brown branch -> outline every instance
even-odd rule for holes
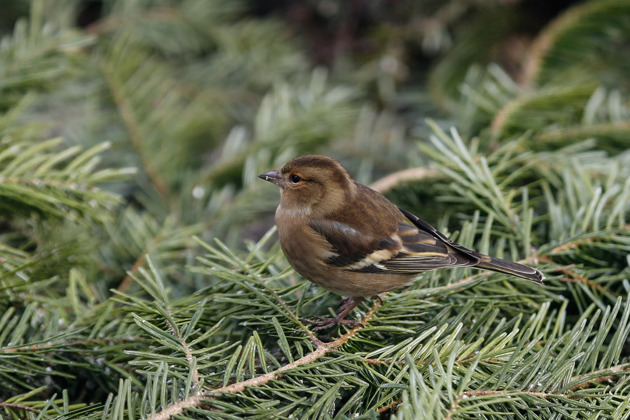
[[[384,365],[389,366],[393,364],[403,366],[408,362],[402,360],[393,362],[387,360],[383,360],[367,358],[362,361],[368,364],[376,366]],[[460,360],[455,360],[454,364],[458,364],[462,365],[472,363],[475,356],[475,354],[471,354]],[[499,363],[503,361],[496,359],[482,359],[479,363]],[[427,361],[423,361],[419,364],[426,365],[432,362]],[[417,361],[413,361],[417,363]]]
[[[0,407],[13,408],[21,409],[24,410],[39,414],[38,410],[32,407],[20,404],[14,403],[12,403],[0,402]]]
[[[586,374],[572,377],[570,382],[577,381],[581,381],[570,388],[568,393],[560,393],[512,390],[479,390],[465,391],[457,396],[448,411],[445,419],[450,420],[457,409],[461,400],[472,397],[494,395],[516,395],[523,394],[546,399],[559,397],[568,398],[574,398],[573,393],[578,390],[586,388],[592,383],[599,384],[607,380],[612,380],[619,375],[611,375],[608,373],[621,373],[630,371],[630,363],[626,363]],[[381,413],[391,409],[403,401],[399,400],[397,402],[393,402],[378,409],[377,412]],[[579,380],[593,374],[601,374],[601,376],[594,378]]]
[[[151,240],[147,245],[135,262],[123,280],[120,284],[117,289],[119,292],[123,292],[127,291],[133,282],[133,275],[145,264],[146,258],[149,253],[149,249],[158,243],[163,239],[162,235],[159,233],[151,239]]]
[[[371,188],[379,192],[384,193],[394,188],[402,183],[415,181],[429,178],[434,179],[439,177],[442,175],[435,170],[421,167],[417,167],[399,171],[386,176],[374,182],[370,185]]]
[[[344,334],[332,342],[323,342],[316,338],[313,340],[316,346],[314,351],[293,362],[279,368],[271,372],[223,387],[209,390],[180,401],[167,407],[163,410],[148,418],[148,420],[166,420],[173,416],[181,414],[185,409],[190,408],[198,407],[202,405],[204,400],[212,399],[215,394],[235,394],[244,391],[246,388],[263,385],[282,376],[284,372],[294,369],[300,366],[315,362],[328,353],[337,349],[345,344],[363,328],[373,317],[376,311],[381,305],[381,299],[375,299],[374,303],[368,312],[362,319],[360,324],[354,327]],[[314,336],[311,332],[309,339]]]
[[[558,37],[561,35],[585,14],[587,14],[591,6],[576,6],[567,10],[556,18],[543,29],[534,41],[529,49],[529,54],[526,60],[521,76],[521,83],[527,88],[531,88],[537,80],[543,62],[546,56],[551,50]]]
[[[600,370],[586,374],[572,377],[570,381],[581,381],[570,388],[568,393],[537,392],[533,391],[519,391],[497,390],[485,390],[467,391],[463,392],[456,397],[445,418],[446,420],[450,420],[457,409],[461,400],[471,397],[493,395],[518,395],[522,394],[545,399],[561,397],[564,398],[574,398],[573,393],[578,390],[588,387],[592,383],[598,384],[608,380],[613,380],[616,376],[609,373],[621,373],[630,371],[630,363],[623,364]],[[601,376],[594,378],[581,380],[581,379],[594,374],[598,375],[601,374]]]
[[[136,273],[143,265],[146,259],[148,251],[143,251],[131,268],[127,273],[127,274],[123,280],[119,285],[117,289],[120,292],[124,292],[128,290],[131,285],[133,281],[133,277],[132,275]]]
[[[570,382],[576,381],[580,381],[569,389],[572,392],[574,392],[581,389],[588,388],[591,383],[599,384],[605,381],[614,379],[617,375],[610,375],[610,373],[621,373],[630,371],[630,363],[624,363],[624,364],[613,366],[609,368],[599,370],[588,374],[580,375],[575,376],[570,379]],[[598,377],[587,379],[582,380],[580,379],[594,374],[597,375],[603,375]]]
[[[594,237],[588,238],[579,238],[565,243],[554,248],[549,252],[551,255],[573,249],[578,248],[580,245],[594,242],[600,238]]]
[[[381,414],[401,404],[403,400],[397,399],[390,403],[380,407],[375,411],[380,414]]]
[[[519,395],[523,394],[546,399],[548,398],[563,397],[570,397],[566,394],[556,394],[544,392],[520,391],[496,390],[477,390],[475,391],[465,391],[458,395],[453,402],[446,415],[444,420],[451,420],[453,415],[459,406],[461,400],[473,397],[493,395]]]
[[[551,255],[569,250],[577,248],[581,245],[600,241],[614,234],[615,232],[626,231],[630,229],[630,223],[625,225],[619,226],[609,231],[596,236],[588,237],[579,237],[557,246],[548,253]]]
[[[173,416],[181,414],[184,410],[184,409],[196,407],[200,406],[204,400],[204,396],[200,395],[193,395],[188,398],[184,400],[178,401],[177,403],[170,405],[163,410],[159,412],[154,415],[148,417],[147,420],[168,420]]]
[[[359,325],[354,327],[332,342],[322,342],[305,326],[300,323],[300,327],[309,339],[316,347],[314,351],[293,362],[283,366],[273,371],[242,381],[196,394],[170,405],[163,410],[147,419],[152,420],[165,420],[180,414],[187,409],[197,407],[205,407],[204,401],[211,399],[218,394],[237,394],[249,388],[264,385],[271,381],[282,377],[284,373],[300,366],[315,362],[330,352],[340,348],[349,340],[374,317],[376,310],[381,306],[381,299],[375,299],[374,303]],[[592,373],[602,373],[602,376],[591,379],[585,379],[572,387],[569,394],[562,394],[547,392],[495,390],[485,390],[465,391],[458,395],[449,409],[446,418],[450,420],[457,409],[462,399],[478,396],[497,395],[516,395],[523,394],[541,398],[570,397],[573,391],[586,387],[591,383],[599,383],[615,377],[610,372],[618,373],[630,370],[630,363]],[[459,282],[444,287],[445,290],[455,290],[473,282],[484,273],[480,273],[468,277]],[[402,400],[397,400],[378,409],[378,413],[386,412],[400,404]],[[373,365],[390,364],[391,362],[365,358],[365,362]],[[471,356],[456,362],[462,364],[469,362]],[[192,355],[187,349],[187,359],[192,362]],[[575,376],[570,381],[580,380],[580,376]],[[170,329],[179,337],[175,331],[173,326],[169,324]],[[488,360],[488,362],[496,362],[496,360]],[[565,269],[568,267],[561,267],[557,269]]]
[[[573,283],[582,283],[593,289],[598,290],[601,292],[612,296],[612,293],[605,287],[587,278],[568,268],[562,267],[556,270],[568,275],[568,278],[563,278],[563,281]]]
[[[49,343],[51,342],[22,346],[0,348],[0,354],[6,353],[29,352],[37,352],[63,345],[67,346],[70,345],[89,345],[116,342],[121,342],[123,343],[128,342],[135,343],[144,339],[141,337],[137,337],[104,338],[80,340],[72,340],[61,343]]]

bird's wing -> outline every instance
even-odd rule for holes
[[[382,238],[375,238],[362,232],[347,224],[341,222],[328,220],[313,220],[308,224],[313,230],[324,238],[330,245],[330,254],[325,262],[330,265],[351,270],[358,270],[387,259],[394,257],[402,247],[400,240],[393,236]]]
[[[412,274],[443,267],[472,265],[480,260],[473,255],[466,254],[456,249],[451,245],[458,246],[432,227],[416,217],[420,224],[416,224],[416,220],[410,220],[413,224],[402,222],[398,223],[397,231],[389,236],[382,238],[373,238],[344,223],[326,220],[317,220],[311,221],[310,226],[313,230],[325,238],[331,246],[331,255],[325,260],[327,264],[351,271],[378,273],[405,273]],[[406,212],[402,212],[408,217]]]
[[[488,256],[469,249],[450,240],[444,235],[428,224],[416,216],[402,209],[399,209],[403,215],[417,227],[421,230],[429,233],[443,242],[450,250],[449,254],[457,258],[455,265],[459,266],[474,265],[478,268],[482,268],[523,278],[537,283],[542,285],[545,278],[544,274],[537,269],[511,261]]]
[[[475,251],[469,249],[452,241],[447,237],[432,226],[415,215],[403,209],[399,208],[400,212],[421,231],[431,235],[440,241],[450,249],[470,258],[475,263],[481,261],[485,256]]]
[[[471,260],[466,257],[462,257],[459,252],[455,251],[445,242],[431,231],[427,231],[403,222],[398,224],[398,235],[401,239],[402,243],[402,247],[399,253],[394,257],[381,263],[382,267],[390,272],[403,273],[408,273],[421,272],[434,269],[452,266],[469,265]]]

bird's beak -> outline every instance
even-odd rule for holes
[[[283,180],[280,174],[280,170],[274,170],[258,175],[258,177],[266,181],[273,183],[277,185],[282,186]]]

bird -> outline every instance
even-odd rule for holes
[[[280,202],[274,214],[281,248],[289,263],[299,274],[324,289],[346,297],[334,318],[301,319],[315,326],[314,330],[323,330],[339,324],[356,325],[356,321],[344,319],[364,299],[404,287],[419,274],[429,270],[459,267],[471,267],[499,272],[529,280],[542,285],[545,277],[538,269],[510,261],[485,255],[454,242],[435,228],[415,215],[397,206],[380,193],[354,180],[343,166],[335,159],[322,155],[306,155],[295,158],[278,169],[260,174],[259,178],[277,185],[280,190]]]

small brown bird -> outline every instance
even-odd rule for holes
[[[345,301],[336,317],[332,318],[306,321],[318,325],[317,329],[324,329],[340,323],[352,325],[357,323],[343,318],[366,297],[402,287],[411,281],[417,274],[433,269],[469,266],[496,271],[530,280],[542,284],[545,277],[539,270],[513,262],[488,256],[468,249],[452,241],[430,225],[409,212],[399,208],[378,192],[353,180],[339,162],[327,156],[307,155],[291,160],[279,170],[262,173],[259,177],[280,186],[281,199],[275,215],[281,247],[289,262],[298,273],[325,289],[351,298]]]

